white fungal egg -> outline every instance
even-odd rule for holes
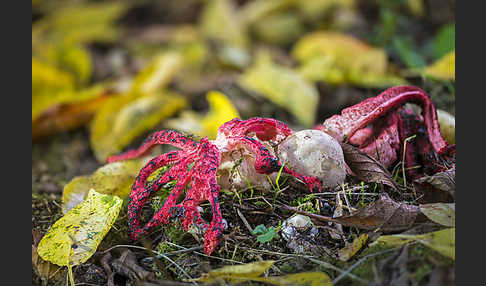
[[[280,161],[293,170],[307,176],[315,176],[321,179],[323,183],[323,187],[334,187],[340,185],[344,182],[346,175],[346,171],[343,152],[341,147],[337,140],[322,131],[316,130],[302,130],[295,133],[288,137],[279,144],[277,152]]]

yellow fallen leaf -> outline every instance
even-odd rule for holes
[[[455,80],[455,51],[452,51],[441,58],[432,64],[424,68],[424,74],[431,77],[443,80]]]
[[[388,61],[386,52],[382,49],[373,47],[351,36],[345,34],[334,32],[313,32],[302,37],[295,45],[291,53],[293,57],[300,62],[299,72],[306,78],[312,81],[323,81],[333,84],[340,84],[351,83],[356,85],[369,86],[381,86],[402,84],[406,81],[398,76],[388,73]]]
[[[261,277],[258,279],[253,280],[271,284],[277,286],[332,286],[332,282],[330,278],[326,273],[320,272],[303,272],[301,273],[291,274],[282,276],[272,277]]]
[[[357,253],[363,246],[366,242],[368,238],[368,234],[365,233],[354,239],[353,242],[347,245],[343,248],[338,250],[338,256],[341,261],[347,261]]]
[[[451,227],[455,227],[455,203],[431,203],[429,204],[424,204],[419,206],[421,212],[431,220],[442,225]]]
[[[239,80],[239,84],[244,88],[255,92],[287,110],[296,117],[300,124],[306,127],[310,127],[315,123],[315,119],[319,96],[315,87],[295,71],[289,68],[273,63],[266,54],[262,54],[257,57],[256,63],[251,67],[245,71]]]
[[[61,5],[51,7],[43,18],[35,22],[32,29],[33,37],[32,47],[36,49],[38,45],[43,42],[51,42],[68,44],[85,43],[93,41],[109,42],[115,40],[119,35],[119,30],[116,24],[116,20],[130,7],[128,1],[117,1],[115,2],[71,2]]]
[[[220,280],[236,283],[250,281],[262,282],[278,286],[289,286],[293,285],[300,286],[332,286],[332,283],[327,274],[320,272],[306,272],[281,276],[265,277],[259,277],[275,263],[271,260],[266,260],[264,261],[254,262],[241,265],[227,266],[209,271],[208,273],[197,279],[193,279],[192,281],[199,281],[211,283]]]
[[[130,93],[140,93],[142,94],[159,91],[165,87],[171,81],[182,66],[184,60],[180,53],[171,51],[155,56],[151,61],[142,71],[138,73],[133,82]]]
[[[97,112],[91,124],[91,132],[90,141],[96,157],[99,161],[104,162],[108,156],[118,153],[133,140],[144,132],[148,131],[161,121],[171,116],[176,112],[187,105],[187,100],[181,95],[165,90],[165,88],[174,77],[182,66],[182,59],[180,54],[176,52],[167,52],[156,56],[147,65],[144,69],[137,74],[129,91],[122,95],[111,99]]]
[[[225,44],[242,48],[246,47],[249,41],[246,32],[246,28],[241,21],[241,17],[233,5],[232,1],[226,0],[210,0],[205,2],[205,6],[201,13],[200,28],[203,35],[210,39],[217,40]]]
[[[96,113],[91,125],[91,134],[90,139],[91,145],[96,157],[100,162],[104,162],[108,156],[116,154],[120,152],[137,137],[148,131],[164,119],[169,117],[187,105],[186,99],[180,95],[169,91],[165,91],[135,97],[127,94],[125,98],[113,98],[103,106],[103,108]]]
[[[40,61],[35,58],[32,58],[32,120],[36,117],[44,110],[50,106],[59,103],[68,102],[73,98],[72,93],[74,89],[74,79],[72,75],[66,72],[60,70],[55,67]]]
[[[95,252],[99,244],[108,232],[118,216],[123,201],[116,196],[105,195],[97,193],[94,189],[91,189],[86,200],[79,204],[54,223],[46,234],[39,243],[37,251],[40,257],[45,260],[60,266],[74,266],[86,262]]]
[[[229,99],[222,93],[214,91],[210,91],[207,95],[207,99],[209,103],[209,111],[204,117],[192,111],[184,111],[179,118],[167,120],[165,125],[168,127],[203,137],[206,136],[211,139],[215,139],[217,134],[217,130],[220,125],[237,117],[240,117],[238,112]]]
[[[70,130],[80,126],[91,120],[97,110],[99,110],[108,100],[113,95],[104,84],[90,86],[89,88],[77,91],[70,91],[62,94],[64,97],[62,101],[58,103],[54,101],[50,101],[50,105],[39,113],[32,121],[32,139],[36,139],[39,137],[50,135],[57,132]],[[60,97],[56,99],[62,99]]]
[[[236,282],[240,282],[250,280],[257,277],[261,275],[271,267],[275,262],[271,260],[266,260],[264,261],[254,262],[241,265],[227,266],[217,269],[212,270],[198,279],[195,279],[195,281],[211,282],[219,279],[223,279],[227,281]]]
[[[435,250],[441,254],[454,260],[455,258],[455,228],[448,228],[445,229],[429,233],[418,235],[408,235],[402,234],[381,236],[374,242],[369,246],[371,247],[375,245],[380,244],[386,247],[396,247],[407,243],[416,241],[425,245]]]
[[[95,189],[99,194],[115,195],[124,200],[129,194],[134,181],[140,170],[151,158],[151,156],[146,156],[142,158],[123,161],[107,164],[97,169],[93,174],[85,176],[79,176],[74,178],[64,187],[62,197],[62,210],[64,214],[80,203],[88,196],[88,191],[91,189]]]

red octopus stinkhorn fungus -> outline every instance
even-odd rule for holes
[[[223,229],[223,222],[220,207],[218,201],[219,186],[216,177],[222,154],[243,147],[255,155],[255,171],[262,174],[268,174],[282,170],[304,182],[311,191],[315,188],[322,189],[321,181],[315,177],[305,176],[291,170],[285,166],[283,168],[277,157],[273,156],[262,142],[267,141],[279,143],[293,132],[283,123],[277,120],[268,118],[253,118],[246,120],[235,118],[219,127],[216,140],[210,141],[206,137],[197,142],[182,134],[172,130],[168,130],[157,132],[148,137],[138,149],[128,151],[122,154],[109,157],[108,162],[130,159],[138,157],[146,153],[156,144],[168,144],[182,149],[160,155],[154,158],[142,168],[133,185],[131,190],[128,208],[129,228],[131,238],[136,240],[142,236],[147,234],[156,226],[168,223],[170,219],[180,218],[183,227],[186,231],[193,227],[201,228],[205,231],[204,250],[207,255],[211,254],[218,246],[222,239]],[[165,201],[163,205],[143,227],[139,226],[142,208],[150,197],[156,193],[163,185],[174,180],[178,180],[172,191]],[[197,208],[199,204],[207,200],[212,206],[212,222],[208,225],[202,218]],[[147,178],[155,171],[165,165],[173,166],[150,186],[146,187]],[[185,197],[179,204],[177,200],[189,184]],[[188,170],[191,163],[195,164]]]
[[[401,157],[405,151],[405,161],[408,168],[422,164],[424,173],[434,173],[444,169],[438,160],[441,155],[447,156],[454,152],[455,145],[449,145],[443,138],[440,132],[436,110],[427,93],[418,87],[410,86],[398,86],[387,89],[376,97],[369,98],[353,106],[343,109],[340,115],[334,115],[315,128],[327,133],[341,142],[348,142],[359,147],[360,150],[379,160],[387,167],[396,161],[397,155]],[[422,116],[416,114],[402,105],[409,102],[418,103],[422,109]],[[409,170],[408,174],[413,178],[419,177],[421,175],[416,168]],[[404,148],[404,141],[414,135],[418,138],[406,143],[408,147]]]

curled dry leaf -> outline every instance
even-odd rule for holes
[[[74,266],[86,262],[95,252],[99,244],[108,232],[118,216],[120,210],[122,205],[122,200],[116,196],[105,195],[97,193],[94,189],[91,189],[86,199],[68,212],[51,226],[49,230],[39,243],[37,251],[41,258],[60,266]]]
[[[369,155],[365,153],[360,151],[358,148],[346,143],[341,143],[341,145],[344,155],[345,162],[356,176],[358,178],[366,182],[374,182],[383,184],[391,187],[396,190],[398,187],[394,181],[392,176],[388,170],[377,160]]]
[[[357,227],[361,229],[372,230],[379,229],[386,232],[404,230],[408,229],[415,223],[420,211],[418,206],[404,204],[393,201],[386,193],[383,193],[378,200],[348,215],[333,218],[344,225]]]
[[[453,197],[455,197],[455,167],[442,172],[437,173],[431,176],[425,176],[418,179],[414,181],[414,184],[419,190],[424,189],[424,192],[431,191],[428,187],[432,187],[432,190],[437,190],[441,192],[445,192],[449,194]]]

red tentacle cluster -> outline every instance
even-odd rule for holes
[[[396,161],[397,157],[402,158],[404,151],[407,168],[422,164],[425,173],[438,171],[441,167],[438,159],[440,155],[445,155],[451,148],[441,135],[435,108],[427,93],[418,87],[410,86],[398,86],[386,90],[377,96],[367,99],[360,103],[342,110],[341,115],[335,115],[326,120],[322,125],[317,128],[329,134],[341,142],[348,142],[354,145],[359,146],[360,150],[380,160],[385,166],[389,166]],[[409,102],[419,104],[422,109],[422,116],[416,114],[402,105]],[[403,142],[412,135],[416,135],[413,141],[408,142],[405,149]],[[408,172],[413,177],[420,176],[416,168]]]
[[[156,226],[167,223],[172,219],[180,219],[183,227],[186,231],[193,227],[197,227],[205,231],[204,252],[210,254],[215,250],[221,241],[223,232],[223,222],[218,197],[220,187],[217,182],[217,171],[221,161],[221,152],[229,152],[235,148],[243,146],[255,154],[255,170],[260,173],[269,174],[280,170],[282,166],[278,160],[265,146],[261,141],[273,141],[278,142],[291,135],[291,131],[286,125],[279,121],[267,118],[252,118],[248,120],[242,120],[236,118],[220,126],[216,140],[211,142],[206,137],[197,142],[178,132],[171,130],[157,132],[148,137],[139,148],[108,158],[108,162],[123,160],[139,157],[145,153],[156,144],[168,144],[182,149],[157,156],[142,168],[132,187],[128,209],[129,225],[131,236],[135,240],[142,236],[147,234]],[[149,199],[153,195],[166,184],[174,180],[178,181],[161,208],[155,213],[151,220],[141,228],[140,219],[142,208]],[[321,188],[321,182],[317,178],[304,176],[284,167],[283,172],[293,175],[307,184],[311,191],[314,187]],[[210,224],[206,223],[200,215],[197,206],[207,200],[211,203],[213,217]],[[146,186],[147,180],[152,173],[161,167],[171,165],[173,166],[150,186]],[[187,188],[185,198],[178,204],[177,200]],[[192,168],[188,167],[193,164]]]

